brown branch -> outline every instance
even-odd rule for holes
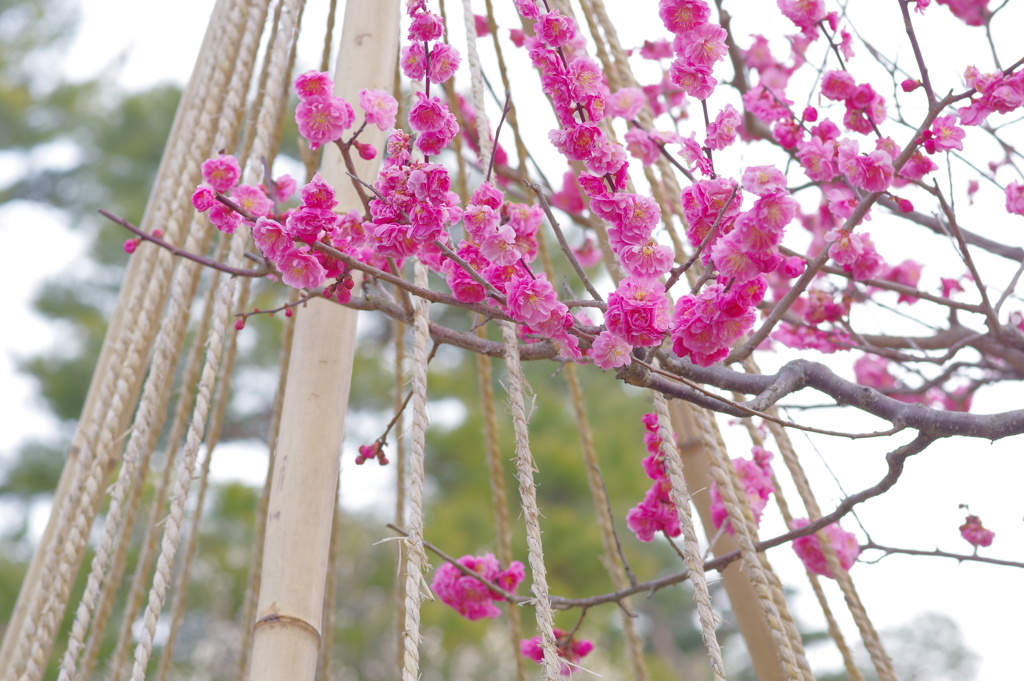
[[[266,268],[254,269],[235,268],[208,258],[189,252],[145,231],[124,219],[104,209],[99,209],[99,213],[110,220],[134,233],[141,239],[155,244],[164,248],[173,254],[193,261],[200,264],[235,276],[256,277],[263,277],[272,272]]]
[[[1020,562],[968,554],[957,554],[938,550],[930,551],[895,548],[880,545],[870,540],[867,544],[861,545],[861,550],[879,550],[883,552],[882,556],[877,559],[868,562],[874,563],[891,554],[904,554],[908,555],[942,557],[955,559],[959,562],[972,561],[1007,566],[1024,568],[1024,562]]]

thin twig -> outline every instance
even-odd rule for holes
[[[563,233],[551,210],[550,206],[542,189],[539,185],[523,179],[524,184],[535,192],[542,208],[557,238],[561,248],[574,270],[581,280],[587,290],[595,300],[603,302],[603,297],[599,294],[575,256],[567,242]]]

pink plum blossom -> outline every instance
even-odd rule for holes
[[[227,192],[238,183],[241,175],[241,169],[238,162],[233,155],[221,154],[215,158],[208,159],[202,163],[201,170],[204,181],[212,187],[215,192],[223,193]]]
[[[310,97],[299,103],[296,109],[295,118],[301,135],[311,142],[311,149],[317,149],[320,145],[331,142],[340,138],[346,130],[352,127],[354,120],[354,114],[350,105],[342,98],[330,96]]]
[[[360,90],[359,95],[359,106],[364,110],[367,123],[376,125],[381,132],[394,128],[398,106],[397,100],[388,92],[381,90]]]
[[[854,534],[844,531],[838,523],[832,523],[821,530],[828,538],[832,547],[835,551],[841,567],[845,570],[850,570],[860,553],[860,547]],[[812,534],[794,540],[792,544],[794,549],[808,570],[818,575],[835,578],[828,567],[816,535]],[[790,525],[790,529],[798,529],[811,524],[808,520],[803,518],[793,519]]]
[[[492,591],[476,578],[465,574],[450,563],[445,563],[437,569],[431,584],[431,588],[445,604],[453,608],[461,615],[470,620],[498,617],[501,611],[494,605],[494,601],[504,601],[503,597]],[[498,562],[493,554],[487,553],[482,556],[465,555],[458,559],[458,563],[508,591],[513,592],[525,577],[524,565],[518,561],[512,561],[508,569],[502,571]]]
[[[448,80],[455,72],[458,68],[461,62],[461,57],[457,49],[446,43],[439,42],[434,44],[431,50],[430,55],[428,72],[431,82],[438,83],[442,83]]]
[[[659,14],[666,28],[671,32],[677,35],[681,35],[705,23],[710,15],[710,9],[704,0],[659,0]]]
[[[715,151],[724,149],[733,143],[736,137],[736,131],[742,122],[739,112],[729,103],[724,108],[707,128],[707,137],[704,144]]]
[[[620,117],[626,120],[633,120],[642,109],[645,102],[644,93],[640,88],[628,87],[624,87],[606,97],[606,102],[607,110],[610,115]]]
[[[735,457],[732,461],[737,476],[746,496],[746,501],[758,526],[770,495],[775,491],[772,479],[772,469],[770,463],[774,455],[760,446],[754,446],[751,459]],[[732,525],[728,520],[728,514],[716,481],[713,481],[710,488],[712,521],[716,529],[721,529],[723,522],[727,523],[726,530],[730,535],[734,533]]]
[[[560,676],[571,676],[573,669],[570,664],[575,665],[593,650],[594,646],[591,640],[568,638],[569,634],[564,630],[555,627],[553,631],[557,644],[557,656],[567,661],[560,664]],[[536,636],[530,639],[524,639],[520,641],[520,651],[522,655],[539,663],[543,662],[544,654],[540,636]]]
[[[994,532],[983,527],[979,517],[974,515],[968,515],[964,524],[959,527],[960,531],[963,538],[975,547],[975,551],[980,547],[987,547],[992,544],[995,534]]]
[[[590,353],[595,365],[603,370],[607,370],[617,367],[630,365],[632,360],[631,353],[632,347],[623,339],[606,330],[600,333],[593,343]]]
[[[324,282],[326,277],[326,271],[317,258],[309,252],[296,249],[289,249],[275,263],[282,274],[282,281],[286,284],[295,288],[315,289],[320,287]]]
[[[549,47],[554,48],[563,46],[572,41],[576,37],[577,28],[574,20],[555,10],[545,14],[541,14],[534,26],[537,37]]]
[[[328,72],[319,72],[314,70],[310,70],[298,76],[295,81],[294,85],[295,91],[300,101],[305,101],[311,98],[318,97],[327,97],[333,95],[334,83]]]
[[[539,325],[548,319],[560,304],[557,298],[557,294],[545,275],[539,275],[536,279],[526,276],[516,277],[506,284],[505,291],[507,296],[509,313],[517,321],[533,326]]]
[[[1008,213],[1010,213],[1024,216],[1024,184],[1013,181],[1008,184],[1005,191],[1005,206]]]
[[[281,258],[286,252],[294,247],[292,238],[287,234],[282,226],[277,222],[264,217],[259,217],[252,230],[253,238],[263,255],[275,262]]]

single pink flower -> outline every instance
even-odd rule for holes
[[[233,155],[221,154],[219,156],[204,161],[201,166],[202,175],[205,182],[211,186],[215,192],[226,193],[237,184],[241,175],[241,168]]]
[[[860,552],[860,547],[854,534],[844,531],[837,522],[826,526],[822,530],[828,538],[838,558],[841,567],[845,570],[850,570]],[[834,578],[826,562],[816,535],[812,534],[793,540],[793,547],[807,569],[812,572],[819,575]],[[793,519],[790,525],[790,529],[798,529],[811,524],[806,518]]]
[[[415,42],[402,48],[401,53],[400,65],[404,74],[411,80],[419,81],[423,79],[426,74],[427,64],[426,54],[421,43]]]
[[[258,247],[265,257],[276,262],[289,250],[294,248],[293,240],[279,223],[264,217],[259,217],[252,230],[252,236]]]
[[[631,355],[632,347],[623,339],[606,330],[600,333],[593,343],[590,353],[595,365],[603,370],[607,370],[617,367],[630,365],[632,359]]]
[[[376,125],[381,132],[394,128],[398,106],[397,100],[390,94],[382,90],[360,90],[359,95],[359,106],[364,110],[367,122]]]
[[[555,48],[566,45],[576,37],[577,28],[574,20],[555,10],[545,14],[541,14],[534,25],[535,35],[550,48]]]
[[[272,211],[274,207],[273,201],[268,197],[262,188],[249,185],[240,185],[231,192],[230,198],[243,209],[254,216],[268,216]]]
[[[1007,212],[1024,216],[1024,184],[1016,182],[1010,182],[1007,186],[1005,192],[1005,205]]]
[[[410,110],[408,117],[410,127],[417,132],[427,132],[439,130],[443,125],[449,109],[436,97],[427,97],[423,92],[416,92],[417,101]]]
[[[499,265],[510,265],[516,262],[522,257],[520,252],[516,247],[515,230],[509,225],[505,224],[485,236],[480,246],[480,253],[489,263]]]
[[[238,225],[241,223],[241,216],[226,206],[219,202],[210,209],[209,216],[210,221],[218,230],[228,234],[233,234]]]
[[[705,23],[710,15],[710,9],[704,0],[659,0],[659,14],[667,30],[677,35],[681,35]]]
[[[297,210],[290,212],[286,222],[287,233],[292,237],[311,244],[319,239],[324,233],[333,231],[339,220],[333,211],[326,209],[314,208],[307,206],[300,206]]]
[[[642,109],[645,102],[645,97],[641,88],[625,87],[606,97],[606,104],[607,110],[610,115],[620,117],[628,121],[633,120]]]
[[[431,81],[435,83],[442,83],[448,80],[455,72],[458,68],[461,62],[461,57],[457,49],[446,43],[438,42],[433,47],[430,53],[429,68],[428,72]]]
[[[711,74],[711,69],[706,66],[688,63],[683,57],[674,61],[670,67],[669,74],[672,83],[694,98],[702,100],[707,99],[711,94],[718,82]]]
[[[319,72],[314,70],[310,70],[298,76],[295,81],[294,85],[296,93],[300,101],[305,101],[311,98],[318,97],[330,97],[333,93],[334,87],[334,83],[328,72]]]
[[[417,42],[421,43],[436,40],[442,36],[444,31],[444,25],[441,17],[435,14],[428,12],[420,12],[413,15],[408,34],[409,42]]]
[[[505,290],[507,297],[509,313],[517,321],[532,326],[539,325],[548,319],[559,304],[555,290],[544,274],[539,276],[535,279],[525,276],[516,277],[506,285]]]
[[[963,538],[975,547],[987,547],[992,544],[995,534],[993,531],[984,528],[978,516],[968,515],[964,524],[959,527],[960,531]]]
[[[764,166],[748,166],[741,179],[743,189],[759,196],[763,196],[786,189],[786,179],[782,172],[773,166],[768,165]]]
[[[811,29],[826,16],[826,10],[824,0],[777,0],[777,4],[782,13],[800,28],[806,30]]]
[[[821,94],[825,97],[837,101],[842,101],[848,99],[853,95],[856,88],[856,83],[849,72],[841,70],[833,70],[825,73],[821,82]]]
[[[275,263],[282,274],[282,281],[286,284],[295,288],[314,289],[319,288],[324,282],[326,278],[326,271],[318,260],[313,254],[295,249],[291,249],[282,255]]]
[[[931,127],[931,131],[934,135],[933,140],[935,151],[963,150],[963,145],[962,141],[966,134],[965,131],[956,124],[957,118],[954,114],[936,118]]]
[[[215,191],[213,188],[207,185],[198,185],[192,197],[192,202],[195,209],[200,212],[205,212],[218,204]]]
[[[739,112],[730,104],[726,104],[725,108],[718,114],[713,122],[707,128],[707,137],[704,144],[714,150],[721,150],[732,144],[736,137],[737,128],[741,125],[741,118]]]
[[[300,134],[311,143],[311,148],[315,150],[322,144],[329,143],[341,138],[345,131],[353,126],[354,114],[350,105],[342,98],[330,96],[312,97],[300,102],[296,109],[295,118],[298,125]]]

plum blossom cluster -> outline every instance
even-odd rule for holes
[[[707,366],[726,357],[731,346],[753,326],[756,316],[754,309],[764,298],[769,283],[763,275],[780,271],[790,278],[802,273],[802,263],[783,258],[778,249],[786,227],[796,215],[797,204],[788,193],[783,173],[773,166],[750,166],[742,176],[742,189],[758,197],[750,209],[740,212],[743,194],[734,181],[722,178],[699,181],[683,190],[682,200],[689,227],[687,234],[695,246],[704,245],[704,262],[711,262],[718,273],[718,280],[695,295],[687,294],[677,302],[672,322],[671,335],[674,352],[682,357],[689,355],[696,364]]]
[[[774,456],[771,452],[759,446],[753,446],[751,460],[739,457],[733,459],[732,463],[745,494],[747,503],[758,526],[770,495],[774,492],[773,475],[770,463]],[[716,481],[713,481],[710,488],[711,504],[710,508],[713,523],[716,529],[721,529],[724,522],[726,533],[735,534]]]
[[[726,43],[727,33],[717,24],[708,22],[711,8],[702,0],[660,0],[659,5],[659,14],[665,27],[674,35],[671,47],[676,56],[670,67],[670,80],[688,95],[697,99],[704,100],[710,96],[718,82],[711,73],[715,63],[724,59],[728,51]]]
[[[917,403],[952,411],[966,412],[970,410],[975,385],[949,385],[942,388],[934,387],[923,392],[910,389],[889,371],[889,360],[865,354],[854,363],[855,376],[858,383],[872,388],[895,399],[908,403]]]
[[[441,601],[469,620],[498,617],[501,613],[495,602],[505,601],[504,597],[493,591],[476,578],[465,574],[449,562],[437,568],[430,587]],[[459,564],[471,570],[483,578],[509,592],[514,592],[525,577],[524,565],[518,561],[512,561],[506,569],[502,570],[496,557],[489,552],[481,556],[466,555],[458,559]]]
[[[987,529],[983,526],[979,517],[974,515],[968,515],[964,524],[960,526],[960,532],[962,537],[977,549],[979,547],[987,547],[991,545],[994,539],[995,533],[991,530]]]
[[[850,570],[860,553],[860,547],[855,535],[842,529],[839,523],[832,523],[820,530],[828,537],[829,541],[837,556],[840,566],[845,570]],[[821,548],[819,540],[815,534],[810,534],[793,540],[792,545],[798,556],[809,571],[819,575],[831,578],[835,578],[829,569]],[[798,529],[809,525],[810,521],[804,518],[793,519],[790,525],[790,529]]]
[[[425,81],[425,92],[416,92],[416,101],[410,109],[408,119],[410,128],[418,134],[414,147],[427,156],[437,155],[449,145],[459,130],[456,116],[449,111],[448,106],[437,97],[430,97],[430,83],[440,84],[450,79],[461,63],[461,57],[457,49],[440,40],[444,31],[444,24],[441,16],[426,10],[426,0],[411,0],[407,5],[407,13],[411,20],[408,36],[409,44],[402,49],[400,63],[403,73],[413,81]]]
[[[646,475],[654,481],[644,498],[637,506],[629,510],[626,515],[627,525],[641,542],[651,542],[658,531],[664,532],[669,537],[679,536],[681,532],[677,510],[670,498],[671,484],[664,466],[663,442],[659,430],[659,419],[656,413],[648,413],[641,418],[645,428],[644,443],[648,456],[641,461]]]
[[[556,639],[556,652],[563,661],[560,666],[560,675],[565,676],[570,676],[573,670],[570,665],[578,665],[581,659],[590,653],[594,648],[593,642],[585,639],[576,639],[567,632],[559,628],[554,628],[553,632]],[[540,635],[529,639],[520,640],[520,651],[526,657],[540,664],[543,660],[544,655]]]

